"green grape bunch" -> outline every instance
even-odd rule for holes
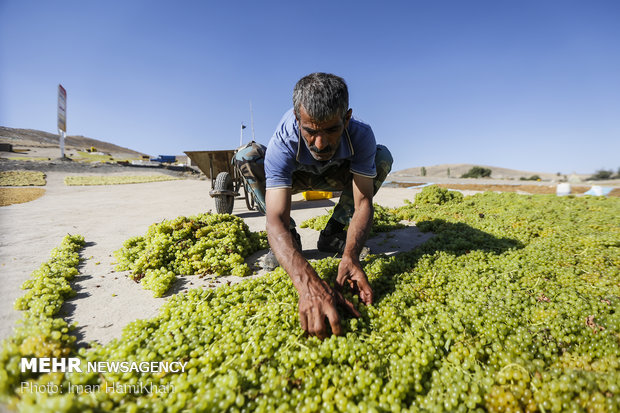
[[[453,191],[439,187],[438,185],[430,185],[430,186],[423,188],[423,190],[415,196],[415,204],[421,204],[442,205],[451,202],[459,203],[464,199],[463,194],[457,191]]]
[[[392,230],[405,227],[399,216],[394,213],[394,210],[387,208],[375,203],[373,206],[373,223],[370,234],[373,235],[380,232],[388,232]],[[304,221],[299,226],[303,228],[311,228],[317,231],[323,230],[334,212],[332,207],[326,214],[314,217]]]
[[[190,217],[180,217],[151,225],[144,236],[133,237],[125,241],[122,248],[114,253],[118,261],[117,270],[122,271],[129,270],[131,278],[142,283],[144,288],[152,290],[157,297],[163,296],[178,275],[210,274],[246,276],[252,271],[245,262],[245,258],[256,251],[268,247],[265,232],[253,233],[241,218],[227,214],[215,214],[207,213]]]

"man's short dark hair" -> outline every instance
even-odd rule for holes
[[[344,79],[332,74],[318,72],[310,74],[299,80],[295,86],[293,93],[293,98],[294,110],[297,118],[300,118],[300,107],[303,106],[305,110],[312,119],[318,121],[325,121],[331,119],[336,116],[344,117],[349,108],[348,93],[348,89]]]

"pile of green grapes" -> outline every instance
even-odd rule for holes
[[[15,350],[14,346],[0,352],[4,370],[0,370],[0,393],[6,401],[24,411],[215,411],[327,411],[434,411],[614,412],[620,410],[620,273],[620,200],[597,197],[572,198],[551,196],[484,193],[461,199],[405,205],[395,214],[412,219],[423,229],[437,234],[418,249],[390,257],[369,256],[363,264],[375,293],[375,305],[365,306],[349,294],[363,316],[342,319],[345,335],[321,340],[304,336],[297,315],[297,294],[282,268],[258,279],[210,290],[195,289],[169,298],[156,318],[137,321],[127,326],[121,339],[70,354],[86,361],[187,361],[184,373],[62,373],[25,376],[5,356]],[[97,391],[57,394],[20,392],[19,383],[26,380],[63,386],[88,385]],[[339,260],[330,258],[312,263],[321,277],[333,284]],[[108,388],[124,384],[160,386],[160,392],[109,392]]]
[[[430,185],[422,190],[422,191],[415,196],[415,205],[422,205],[426,204],[435,205],[441,205],[450,202],[460,202],[464,199],[463,194],[457,191],[453,191],[442,188],[436,185]],[[408,202],[406,203],[410,205],[412,203]]]
[[[127,184],[144,183],[168,181],[182,179],[180,178],[163,174],[156,175],[144,175],[130,176],[108,175],[95,175],[73,176],[66,176],[64,180],[66,186],[81,186],[104,185],[112,185]]]
[[[16,395],[21,383],[37,379],[36,374],[20,373],[20,358],[49,357],[57,358],[66,357],[74,352],[75,336],[70,334],[71,327],[63,318],[53,318],[59,311],[65,299],[75,294],[69,283],[78,273],[77,267],[80,261],[78,252],[84,246],[84,238],[79,235],[74,236],[66,235],[59,247],[52,250],[50,260],[42,264],[22,286],[27,292],[15,302],[15,308],[24,312],[11,337],[3,342],[0,351],[0,401],[7,402]]]
[[[131,238],[126,241],[121,249],[114,253],[118,261],[117,271],[131,270],[131,279],[140,281],[144,288],[152,290],[157,298],[167,291],[177,275],[207,274],[244,276],[252,272],[249,266],[244,262],[244,258],[261,249],[267,248],[267,238],[264,232],[256,233],[251,231],[242,219],[233,215],[207,213],[189,217],[180,217],[151,225],[145,235]]]
[[[374,203],[373,206],[374,211],[373,218],[373,225],[371,231],[371,235],[381,232],[388,232],[395,229],[402,228],[405,226],[400,222],[400,218],[390,209]],[[328,221],[331,217],[333,213],[333,207],[326,214],[309,219],[301,223],[299,227],[306,228],[311,228],[315,230],[320,231],[324,229]]]
[[[4,171],[0,172],[0,186],[42,186],[46,185],[46,176],[43,172],[37,171],[13,170],[11,171]]]

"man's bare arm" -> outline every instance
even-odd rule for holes
[[[366,177],[353,174],[353,192],[355,208],[354,214],[348,228],[346,243],[341,262],[339,266],[337,282],[342,287],[347,281],[351,287],[359,293],[360,297],[365,304],[372,304],[373,300],[373,293],[366,276],[359,261],[359,255],[367,239],[371,229],[373,220],[373,196],[374,192],[373,179]]]
[[[271,189],[266,191],[266,222],[269,244],[279,263],[287,272],[291,277],[293,283],[298,290],[311,278],[317,275],[307,261],[295,248],[293,238],[289,230],[290,220],[291,194],[291,190],[287,188],[280,188],[276,189]]]
[[[274,189],[266,191],[267,229],[269,244],[279,263],[288,274],[299,295],[299,308],[300,324],[305,331],[320,338],[328,337],[327,325],[324,318],[328,318],[333,334],[342,335],[340,320],[336,305],[341,304],[356,316],[360,315],[352,304],[341,296],[339,292],[332,290],[326,282],[320,279],[314,270],[300,252],[295,248],[293,239],[289,231],[291,194],[290,189]]]
[[[353,191],[355,210],[354,214],[348,228],[347,235],[346,245],[343,253],[343,257],[359,258],[359,255],[367,239],[371,229],[373,220],[373,179],[353,174]]]

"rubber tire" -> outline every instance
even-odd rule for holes
[[[233,210],[234,202],[234,196],[221,195],[217,195],[215,198],[215,202],[216,212],[222,214],[231,214]],[[221,172],[217,175],[213,190],[226,190],[233,191],[234,189],[232,178],[228,172]]]

